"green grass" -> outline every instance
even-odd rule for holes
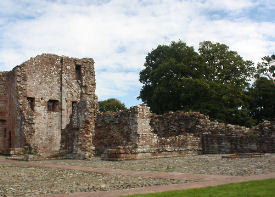
[[[240,183],[235,183],[212,187],[208,187],[195,189],[191,189],[172,191],[158,193],[150,194],[145,194],[131,195],[128,197],[275,197],[275,179],[266,179],[268,180],[256,181],[252,181]]]

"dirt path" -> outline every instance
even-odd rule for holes
[[[137,188],[124,190],[101,191],[95,192],[85,192],[66,194],[35,195],[38,196],[58,197],[67,196],[77,196],[110,197],[116,197],[116,196],[133,194],[142,193],[146,193],[159,192],[171,190],[179,190],[191,188],[196,188],[208,186],[213,186],[237,182],[241,182],[253,180],[261,180],[271,178],[275,178],[275,173],[271,173],[267,174],[252,176],[228,176],[212,175],[194,174],[190,174],[170,172],[163,172],[141,171],[127,170],[104,168],[93,168],[77,166],[68,166],[53,164],[47,164],[28,161],[28,162],[24,161],[8,160],[0,158],[0,163],[5,163],[23,166],[27,166],[48,168],[70,170],[75,170],[89,172],[105,173],[126,175],[140,177],[162,178],[167,179],[175,179],[179,180],[183,179],[188,180],[193,180],[189,183],[157,186]]]

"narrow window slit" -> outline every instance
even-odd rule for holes
[[[31,97],[27,97],[28,103],[31,110],[34,111],[35,103],[35,98]]]
[[[75,79],[77,80],[81,80],[81,65],[77,65],[76,63],[75,68]]]

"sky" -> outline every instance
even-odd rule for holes
[[[256,63],[261,61],[262,56],[270,55],[275,53],[275,0],[269,0],[0,0],[0,71],[7,71],[29,59],[43,53],[51,53],[79,58],[90,57],[95,60],[95,66],[97,87],[96,93],[101,101],[110,98],[117,98],[129,107],[143,102],[136,99],[142,86],[139,80],[139,72],[144,68],[145,56],[159,45],[168,45],[173,41],[183,41],[197,50],[200,42],[207,40],[218,42],[228,45],[232,51],[236,51],[246,60],[251,60]]]

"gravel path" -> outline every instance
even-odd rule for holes
[[[252,175],[265,174],[275,172],[275,154],[266,154],[266,156],[257,158],[233,158],[235,159],[222,158],[221,159],[222,155],[205,155],[191,156],[181,157],[167,158],[149,159],[139,160],[117,161],[103,161],[99,158],[94,158],[88,161],[84,160],[56,160],[38,161],[41,163],[49,163],[63,165],[68,165],[81,166],[95,168],[111,168],[115,169],[136,170],[155,171],[172,172],[176,172],[196,174],[226,175],[233,176],[248,176]]]
[[[18,196],[53,193],[66,193],[83,192],[116,190],[151,186],[158,185],[163,185],[184,183],[188,181],[183,180],[165,179],[155,178],[135,177],[116,174],[96,173],[71,170],[66,170],[43,168],[19,166],[7,164],[0,164],[0,195],[7,195]]]
[[[180,188],[197,186],[207,184],[218,184],[222,181],[232,181],[245,180],[248,176],[255,175],[256,178],[265,174],[273,174],[271,177],[275,176],[275,154],[268,154],[264,157],[256,158],[243,158],[225,159],[221,157],[223,155],[205,155],[181,157],[152,159],[121,161],[103,161],[98,158],[94,158],[91,160],[52,160],[25,162],[11,160],[7,160],[3,157],[0,157],[0,195],[25,196],[43,194],[50,194],[84,192],[119,190],[144,187],[144,189],[151,187],[162,186],[157,188],[163,188],[170,185],[180,185]]]

